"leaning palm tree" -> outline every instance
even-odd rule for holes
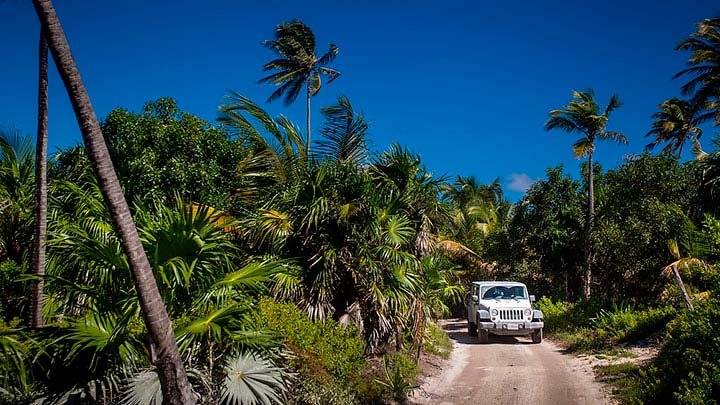
[[[715,124],[720,126],[720,17],[714,17],[703,21],[697,24],[697,31],[677,46],[676,50],[684,50],[693,52],[688,62],[689,67],[677,73],[674,78],[687,75],[693,76],[682,88],[683,95],[692,95],[692,102],[708,110],[710,114],[715,116]]]
[[[95,113],[61,25],[51,0],[33,0],[33,4],[45,33],[48,46],[69,96],[95,173],[98,179],[104,199],[108,207],[115,227],[122,242],[122,247],[129,264],[145,322],[157,355],[152,360],[158,371],[163,389],[163,403],[168,404],[194,404],[195,400],[178,349],[171,323],[161,297],[148,260],[117,177]]]
[[[656,137],[653,141],[646,146],[646,150],[651,150],[656,146],[663,143],[667,143],[662,152],[670,152],[677,153],[679,158],[681,156],[685,143],[693,137],[698,138],[702,135],[702,129],[698,127],[703,117],[698,114],[698,110],[691,102],[675,98],[671,98],[659,105],[659,111],[653,114],[652,118],[656,119],[651,130],[645,135]]]
[[[689,295],[682,280],[679,269],[688,269],[692,267],[700,267],[705,266],[705,263],[699,259],[690,256],[686,257],[681,256],[679,247],[676,240],[669,240],[668,245],[669,251],[676,260],[665,267],[662,274],[666,276],[672,273],[674,276],[682,297],[686,309],[693,310],[693,306]]]
[[[320,57],[316,57],[315,42],[315,37],[310,28],[300,21],[296,20],[278,25],[275,30],[275,39],[263,42],[267,48],[277,53],[281,57],[266,63],[263,67],[263,71],[276,71],[258,81],[262,83],[270,83],[279,86],[266,101],[271,102],[284,96],[284,103],[289,106],[296,100],[303,88],[306,90],[307,102],[307,138],[306,145],[308,155],[310,147],[310,99],[320,91],[322,84],[321,76],[328,76],[328,84],[336,79],[341,73],[326,66],[335,59],[338,53],[338,47],[330,43],[330,49]]]
[[[45,271],[46,242],[47,238],[47,154],[48,132],[48,46],[45,37],[45,30],[41,28],[40,32],[39,47],[38,118],[35,165],[35,218],[33,255],[32,259],[33,267],[33,274],[38,278],[33,282],[31,305],[30,324],[31,328],[40,328],[43,324],[42,314],[43,304],[43,278]]]
[[[583,92],[573,91],[573,100],[563,109],[550,111],[550,117],[545,124],[545,130],[561,129],[567,132],[580,134],[581,138],[577,140],[573,146],[575,158],[588,157],[588,206],[586,226],[585,264],[584,287],[584,297],[590,297],[592,277],[591,271],[592,249],[590,235],[593,228],[594,214],[594,181],[593,158],[596,140],[612,140],[618,143],[627,144],[627,138],[620,132],[606,131],[607,122],[611,113],[622,105],[617,94],[612,95],[606,108],[602,111],[595,100],[594,92],[591,88]]]

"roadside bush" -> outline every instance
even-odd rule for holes
[[[602,307],[601,302],[597,300],[581,301],[574,303],[562,301],[553,302],[549,297],[543,297],[534,304],[534,308],[542,311],[544,315],[545,331],[549,333],[564,331],[570,331],[581,328],[592,326],[592,318],[599,312]]]
[[[401,352],[394,352],[383,357],[383,373],[382,378],[377,378],[373,381],[383,388],[382,397],[391,399],[396,402],[403,403],[416,387],[414,382],[419,371],[418,365],[408,356]]]
[[[591,320],[599,338],[614,343],[627,342],[637,340],[648,336],[663,329],[668,322],[675,316],[676,310],[669,306],[657,308],[648,308],[640,310],[636,309],[634,304],[614,304],[612,310],[607,310],[601,309],[596,317]]]
[[[639,309],[633,303],[624,303],[608,305],[599,300],[582,301],[577,303],[569,303],[561,301],[554,302],[550,299],[544,297],[535,304],[535,308],[544,311],[545,331],[570,351],[590,351],[606,349],[611,344],[638,340],[646,337],[656,332],[662,331],[665,326],[676,315],[677,311],[673,306]]]
[[[440,326],[433,322],[428,322],[424,337],[423,350],[425,352],[437,355],[445,359],[448,358],[452,349],[452,342],[447,334]]]
[[[720,334],[720,300],[715,298],[697,302],[695,311],[684,311],[668,324],[666,335],[659,355],[647,372],[642,372],[643,382],[641,400],[647,403],[712,404],[717,404],[720,399]]]
[[[365,363],[364,356],[364,341],[358,329],[351,326],[342,326],[330,319],[323,322],[313,322],[292,303],[277,303],[268,298],[260,300],[259,309],[260,324],[279,336],[289,349],[298,356],[293,365],[302,371],[307,371],[313,374],[327,374],[339,380],[347,380],[358,376]]]
[[[338,384],[326,384],[312,379],[302,378],[298,383],[292,392],[290,398],[290,404],[317,405],[324,405],[328,404],[341,405],[355,405],[359,403],[357,399],[354,390],[346,385]]]

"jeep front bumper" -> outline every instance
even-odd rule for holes
[[[529,335],[544,327],[544,322],[479,322],[478,327],[479,330],[484,330],[496,335],[511,336],[520,336]]]

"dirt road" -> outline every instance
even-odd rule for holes
[[[445,362],[441,373],[428,379],[416,393],[409,403],[439,405],[458,404],[613,404],[602,386],[593,379],[592,371],[573,356],[566,354],[559,348],[546,341],[540,344],[533,344],[529,338],[500,337],[491,335],[489,344],[481,344],[467,334],[465,319],[446,321],[444,326],[454,344],[454,350],[449,361]]]

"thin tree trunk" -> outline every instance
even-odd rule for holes
[[[415,360],[416,364],[419,364],[422,351],[424,332],[425,317],[425,313],[421,302],[416,296],[416,303],[415,301],[416,309],[416,329],[413,337],[415,346]]]
[[[128,261],[139,299],[145,323],[152,341],[157,349],[157,359],[155,363],[161,384],[163,395],[163,405],[195,404],[195,400],[180,356],[170,320],[162,300],[148,260],[140,240],[111,161],[98,121],[62,28],[53,6],[51,0],[33,0],[34,7],[45,30],[49,48],[72,103],[91,163],[98,180],[101,190]]]
[[[585,252],[585,268],[583,292],[586,299],[591,297],[592,269],[592,248],[591,233],[593,228],[594,216],[594,181],[593,158],[593,152],[591,151],[588,156],[588,208],[586,225]]]
[[[32,262],[33,266],[33,273],[37,278],[33,284],[32,291],[31,314],[30,324],[32,328],[41,328],[43,324],[42,314],[43,310],[43,293],[45,266],[47,231],[47,154],[48,132],[48,47],[45,35],[45,30],[41,27],[39,42],[38,108],[38,119],[35,164],[35,214],[34,241]]]
[[[306,152],[307,158],[309,163],[310,156],[311,128],[310,119],[311,121],[311,101],[310,82],[310,78],[308,78],[307,85],[307,124],[306,131],[307,129]]]
[[[692,305],[691,300],[686,290],[676,265],[672,264],[671,266],[677,283],[682,295],[683,300],[687,309],[690,310],[694,310]]]

